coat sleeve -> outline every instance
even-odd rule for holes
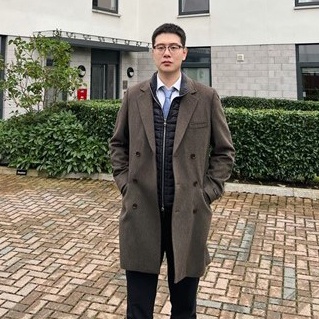
[[[128,180],[129,160],[129,140],[128,117],[128,90],[125,95],[120,109],[118,113],[114,129],[113,135],[110,141],[110,153],[111,161],[113,169],[113,176],[118,187],[122,194],[126,185]]]
[[[210,200],[212,202],[223,194],[225,181],[228,180],[231,175],[234,162],[235,151],[233,145],[231,135],[220,99],[216,91],[214,89],[211,108],[211,121],[212,125],[211,132],[211,149],[204,187],[204,189]]]

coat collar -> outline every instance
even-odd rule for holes
[[[176,152],[182,140],[199,99],[195,96],[197,91],[195,82],[184,74],[182,73],[181,87],[180,91],[181,99],[177,121],[175,136],[173,153]],[[143,124],[151,148],[154,154],[156,150],[155,141],[154,122],[153,107],[152,107],[154,99],[159,104],[156,94],[156,72],[150,80],[142,82],[140,86],[140,93],[137,100],[138,107]]]

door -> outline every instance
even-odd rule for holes
[[[91,99],[117,99],[117,70],[116,65],[112,64],[99,64],[97,65],[92,65],[92,69],[91,74],[92,78],[91,85]]]
[[[98,50],[92,50],[91,57],[91,86],[90,99],[117,99],[119,94],[119,82],[118,78],[119,70],[119,59],[120,55],[118,51]]]

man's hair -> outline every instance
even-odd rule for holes
[[[178,35],[180,38],[182,46],[185,47],[186,41],[186,35],[183,29],[177,25],[170,23],[165,23],[160,26],[153,32],[152,39],[152,46],[156,45],[155,44],[155,40],[157,36],[163,33],[172,33]]]

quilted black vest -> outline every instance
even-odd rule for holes
[[[172,102],[168,116],[165,122],[162,109],[156,97],[156,78],[153,78],[151,85],[152,92],[154,97],[153,102],[154,126],[156,145],[157,182],[158,198],[160,211],[171,211],[173,205],[175,189],[174,184],[174,178],[172,158],[176,126],[180,102],[181,97],[176,97]]]

